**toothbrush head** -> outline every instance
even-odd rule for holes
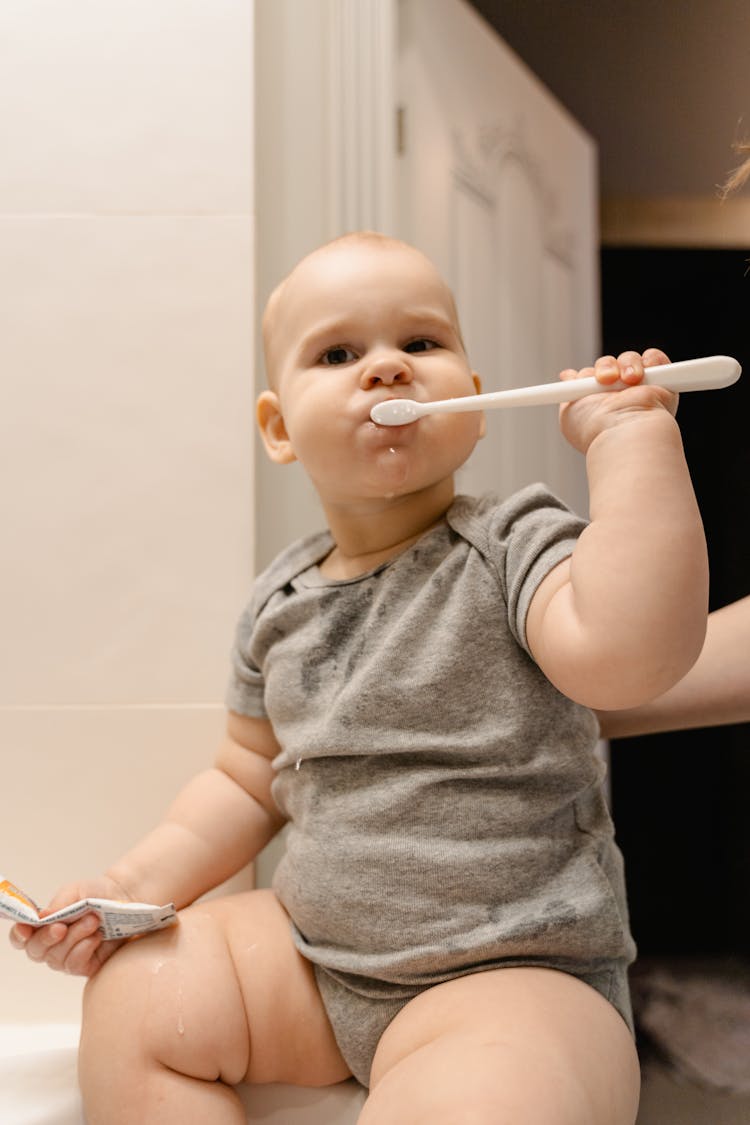
[[[370,413],[371,419],[377,424],[387,426],[397,426],[410,423],[418,419],[422,412],[418,403],[407,399],[391,399],[375,404]]]

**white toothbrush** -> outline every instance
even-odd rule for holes
[[[382,426],[396,426],[410,423],[426,415],[534,405],[557,404],[574,401],[588,395],[622,390],[629,386],[619,380],[611,386],[603,386],[592,376],[580,379],[562,381],[430,402],[418,402],[405,398],[395,398],[380,402],[371,409],[370,416],[373,421]],[[719,355],[646,368],[641,385],[657,385],[676,392],[718,389],[734,384],[741,374],[741,366],[735,358]]]

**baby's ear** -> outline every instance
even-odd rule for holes
[[[258,398],[256,408],[256,417],[267,454],[272,461],[279,464],[287,464],[296,460],[296,456],[293,450],[285,425],[278,397],[275,392],[266,389]]]

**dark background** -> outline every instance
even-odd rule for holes
[[[750,926],[750,826],[747,809],[750,792],[750,724],[615,741],[612,745],[612,789],[617,838],[625,856],[632,923],[640,954],[734,954],[748,951]],[[687,457],[706,530],[711,570],[711,609],[718,608],[750,592],[750,250],[604,249],[601,253],[603,352],[616,354],[627,348],[662,347],[673,361],[714,354],[735,355],[746,373],[733,387],[717,391],[681,395],[678,415]]]

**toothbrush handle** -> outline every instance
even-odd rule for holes
[[[615,392],[626,388],[626,384],[619,381],[611,386],[603,386],[592,376],[586,378],[548,383],[424,404],[428,413],[442,413],[521,406],[556,404],[575,401],[590,394]],[[676,392],[717,389],[731,385],[739,378],[742,369],[736,359],[726,356],[711,356],[647,368],[641,384],[662,386]]]

